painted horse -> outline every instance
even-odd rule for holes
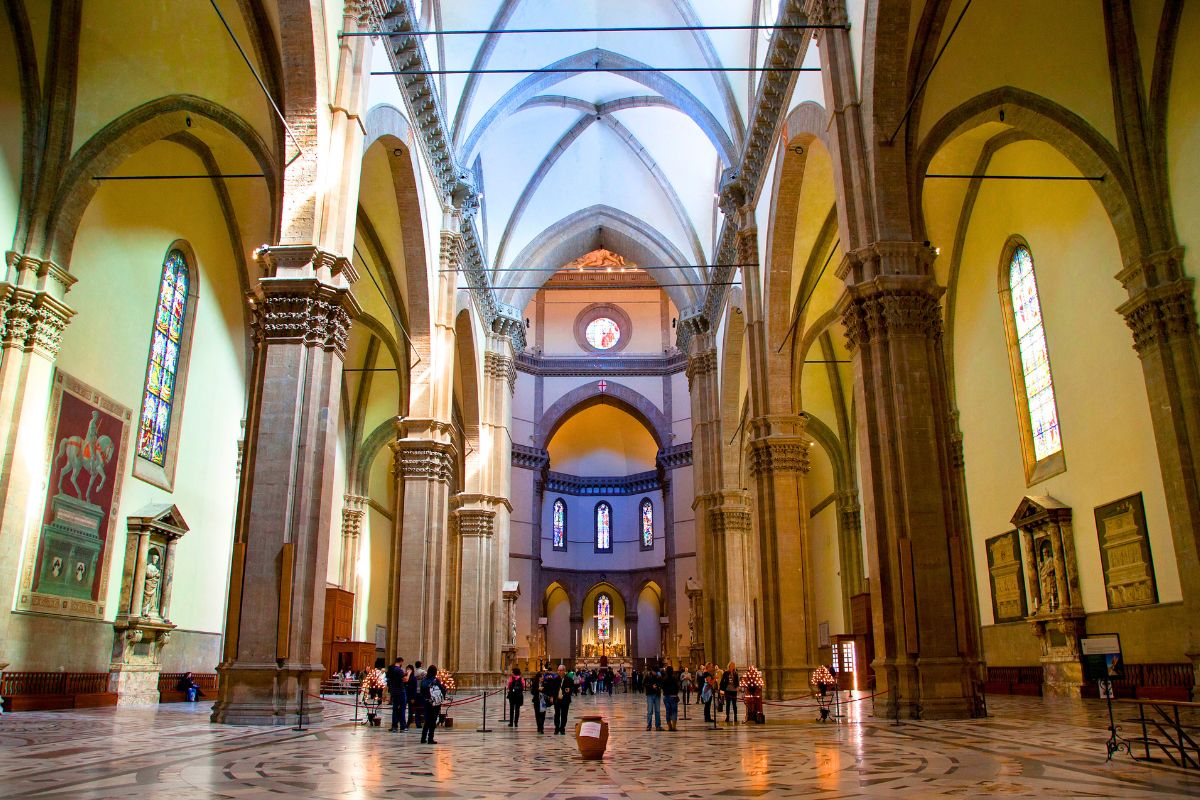
[[[65,438],[60,442],[55,460],[55,464],[65,459],[65,464],[59,473],[58,492],[63,492],[63,480],[69,475],[77,497],[89,503],[91,491],[101,489],[105,482],[105,467],[112,457],[114,449],[111,439],[106,435],[100,435],[90,445],[85,438],[77,436]],[[80,470],[87,471],[89,478],[86,491],[82,492],[76,481]],[[99,482],[93,486],[98,476]]]

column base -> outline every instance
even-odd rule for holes
[[[220,724],[255,726],[276,726],[317,723],[323,720],[323,704],[319,697],[321,668],[304,665],[239,665],[220,665],[217,670],[220,677],[218,698],[213,706],[210,722]]]
[[[508,673],[498,672],[453,672],[456,689],[467,689],[494,688],[504,686],[507,681]]]

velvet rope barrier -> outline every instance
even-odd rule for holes
[[[763,704],[767,705],[791,708],[820,708],[822,704],[802,703],[798,703],[795,701],[778,701],[776,702],[763,700]],[[844,705],[855,703],[868,699],[889,693],[891,689],[871,694],[861,696],[857,698],[842,700],[838,701]],[[808,695],[811,697],[816,695]]]

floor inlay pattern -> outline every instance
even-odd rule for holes
[[[148,709],[106,709],[11,714],[0,718],[0,797],[57,798],[335,798],[495,798],[573,800],[730,798],[971,797],[1199,797],[1200,773],[1134,762],[1125,755],[1106,765],[1104,707],[1097,702],[1007,698],[991,699],[991,718],[976,721],[892,723],[861,715],[855,704],[841,724],[818,724],[813,708],[768,706],[769,724],[705,728],[694,705],[677,733],[644,731],[644,701],[640,696],[581,697],[572,712],[599,711],[612,725],[608,754],[602,764],[580,760],[572,737],[537,736],[530,711],[516,731],[498,721],[494,704],[489,708],[493,733],[479,734],[480,705],[467,705],[457,711],[455,728],[440,732],[438,746],[420,745],[418,730],[397,734],[353,724],[349,708],[327,705],[326,721],[307,730],[238,728],[208,724],[208,705],[175,704]],[[1134,726],[1125,724],[1121,732],[1133,736]]]

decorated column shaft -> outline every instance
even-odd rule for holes
[[[64,330],[74,313],[62,300],[75,279],[53,262],[10,252],[6,256],[4,281],[0,283],[0,408],[0,570],[0,591],[11,603],[18,581],[21,554],[27,540],[40,525],[45,497],[43,486],[48,471],[47,454],[48,427],[51,423],[49,411],[54,364]],[[7,607],[0,611],[0,664],[9,662],[13,656],[8,628],[11,615]]]
[[[214,722],[238,724],[292,724],[302,703],[307,719],[321,718],[321,700],[301,695],[317,695],[323,671],[320,661],[330,529],[335,507],[333,484],[343,362],[350,324],[359,309],[349,287],[357,276],[347,259],[305,244],[262,247],[255,256],[267,272],[251,298],[254,357],[249,393],[245,459],[238,504],[219,695],[211,716]]]
[[[928,273],[933,254],[926,246],[909,242],[885,242],[851,253],[838,271],[848,288],[839,305],[853,359],[855,403],[859,416],[859,460],[873,606],[877,691],[875,714],[911,718],[964,717],[976,713],[979,660],[978,618],[973,615],[968,526],[960,500],[962,473],[954,464],[953,428],[943,350],[940,298],[943,291]]]
[[[715,659],[718,652],[728,652],[726,616],[724,607],[723,574],[723,549],[714,543],[708,519],[709,510],[720,503],[719,490],[721,454],[717,357],[710,332],[706,331],[702,317],[683,322],[697,328],[690,337],[688,362],[686,370],[691,401],[693,464],[695,496],[692,506],[695,518],[697,550],[695,578],[713,601],[711,615],[708,608],[696,609],[704,622],[706,653]]]

